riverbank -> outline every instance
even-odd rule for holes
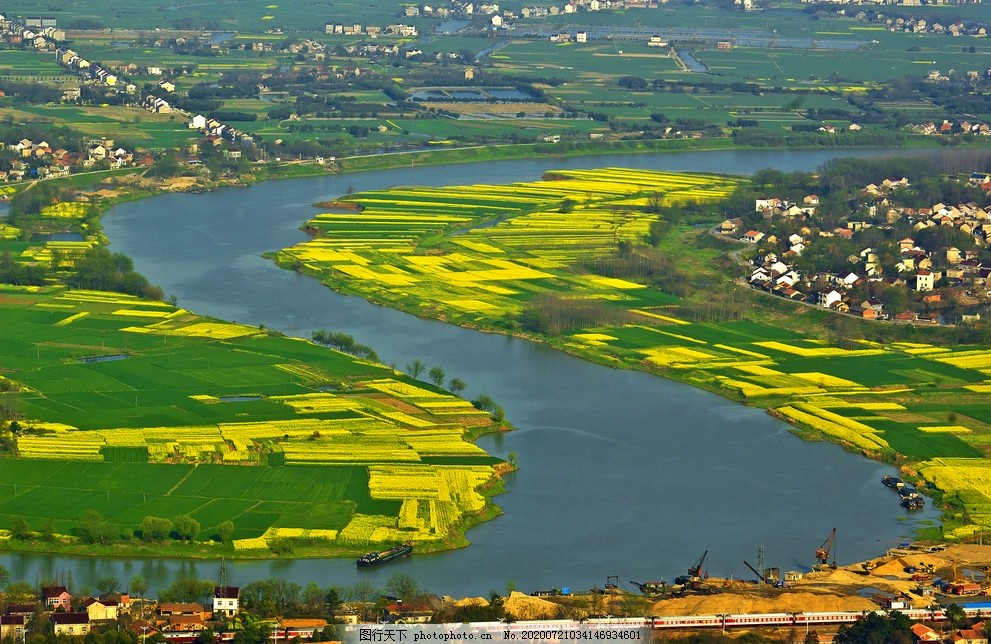
[[[1,354],[4,413],[15,410],[18,418],[2,423],[0,488],[8,491],[0,510],[8,550],[93,556],[212,558],[337,557],[358,555],[387,543],[414,541],[421,553],[466,547],[465,531],[500,514],[492,499],[505,490],[501,478],[516,466],[488,454],[474,443],[481,436],[510,430],[507,423],[440,388],[445,379],[434,371],[431,385],[386,366],[253,326],[205,318],[165,303],[110,292],[0,285],[0,321],[6,332]],[[61,495],[96,499],[73,512],[52,499]]]
[[[706,232],[684,226],[663,249],[685,281],[709,285],[689,301],[595,271],[595,262],[609,263],[618,239],[634,245],[644,233],[635,217],[618,217],[612,203],[627,204],[655,189],[674,204],[683,190],[697,200],[718,189],[717,178],[682,175],[681,182],[667,175],[641,176],[635,171],[603,169],[592,172],[560,171],[551,181],[497,186],[480,184],[440,189],[402,188],[344,197],[360,212],[367,231],[352,236],[349,215],[320,215],[305,225],[318,236],[272,256],[281,266],[315,277],[335,290],[423,317],[544,342],[565,352],[607,366],[641,370],[670,378],[768,411],[800,428],[798,434],[826,438],[862,455],[898,466],[938,502],[946,515],[948,536],[964,538],[984,527],[972,501],[965,504],[957,496],[984,492],[960,478],[947,476],[945,469],[988,467],[982,448],[987,433],[984,364],[973,361],[985,348],[935,345],[925,329],[900,328],[884,343],[840,337],[831,343],[815,339],[835,335],[823,310],[776,303],[763,308],[749,291],[733,292],[732,276],[717,270],[723,250],[710,244]],[[512,215],[509,222],[486,228],[490,199]],[[436,234],[444,230],[473,228],[468,238]],[[375,232],[380,220],[390,222],[388,237]],[[468,206],[468,220],[450,218]],[[398,211],[407,223],[391,222]]]
[[[337,195],[397,185],[449,185],[459,176],[445,168],[330,177],[296,182],[271,182],[243,189],[196,195],[171,195],[114,209],[104,222],[115,249],[134,256],[137,265],[189,308],[224,318],[250,322],[305,338],[314,329],[337,329],[374,348],[386,364],[405,365],[418,359],[466,382],[468,398],[485,393],[505,408],[520,431],[481,437],[479,445],[505,460],[517,453],[521,469],[505,479],[509,493],[497,501],[506,514],[467,533],[474,546],[428,557],[414,557],[397,565],[431,587],[484,594],[508,578],[523,588],[600,586],[606,573],[633,579],[679,573],[708,546],[714,570],[741,574],[740,553],[762,540],[776,556],[805,559],[811,543],[835,526],[844,534],[844,557],[869,556],[877,549],[876,540],[905,540],[915,526],[935,516],[927,510],[907,517],[874,482],[890,470],[827,445],[805,443],[789,435],[784,424],[756,410],[724,402],[700,390],[642,373],[602,368],[538,344],[426,321],[333,293],[316,281],[276,269],[259,255],[306,238],[298,229],[309,204]],[[826,153],[715,153],[570,160],[567,167],[636,166],[721,171],[777,165],[811,170],[830,157]],[[352,583],[354,562],[327,559],[314,567],[259,562],[239,568],[249,579],[277,575],[306,582],[316,575]],[[525,180],[562,167],[562,162],[479,164],[470,169],[477,182]],[[830,494],[816,498],[817,513],[795,531],[768,533],[766,527],[793,521],[809,490],[830,489]],[[707,508],[703,521],[680,525],[661,553],[642,534],[670,530],[670,523],[701,508]],[[759,452],[759,462],[773,464],[758,476],[747,466]],[[101,571],[118,570],[128,562],[100,560]],[[443,572],[453,567],[465,572],[455,583]],[[74,569],[81,564],[60,560],[56,565]],[[742,508],[760,521],[741,519]],[[700,464],[713,475],[698,478]]]

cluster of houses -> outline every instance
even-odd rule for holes
[[[326,34],[339,35],[366,35],[374,39],[382,34],[403,37],[416,37],[418,33],[416,26],[404,24],[391,24],[384,27],[378,26],[365,26],[359,23],[349,24],[327,22],[324,28]],[[414,6],[407,9],[406,16],[411,15],[408,10],[420,10]],[[308,53],[301,48],[297,53]]]
[[[962,21],[956,21],[944,23],[928,20],[921,16],[888,17],[883,14],[860,11],[852,14],[845,8],[836,9],[836,14],[842,16],[850,16],[859,21],[864,21],[884,26],[887,31],[921,34],[986,37],[988,33],[988,27],[979,23],[966,23]],[[915,0],[902,0],[901,4],[905,6],[918,6],[922,4],[940,4],[932,1],[922,2]],[[885,4],[900,4],[893,2],[889,2]],[[843,4],[850,4],[844,0]],[[837,0],[826,0],[836,2]]]
[[[41,593],[41,608],[47,613],[57,635],[84,636],[95,626],[112,624],[125,614],[132,617],[129,627],[137,633],[146,636],[162,633],[166,640],[177,639],[176,634],[202,631],[213,617],[234,617],[239,611],[239,589],[235,587],[215,587],[211,611],[196,603],[144,603],[140,598],[132,598],[126,593],[113,593],[97,597],[74,598],[65,586],[45,586]],[[36,603],[11,603],[0,617],[0,639],[10,638],[14,641],[23,641],[26,627],[39,608]],[[135,606],[146,610],[135,611]]]
[[[437,7],[429,5],[407,5],[401,14],[406,17],[435,17],[440,18],[484,16],[490,16],[494,27],[506,26],[507,21],[522,19],[537,19],[564,14],[573,14],[583,10],[589,12],[635,8],[656,8],[661,4],[666,4],[669,0],[570,0],[564,4],[544,6],[530,5],[522,7],[519,11],[503,9],[496,3],[453,2],[449,7]],[[359,24],[351,26],[326,23],[326,33],[350,35],[365,33],[372,35],[371,27],[367,27],[363,33]],[[738,4],[745,2],[748,8],[753,6],[752,0],[737,0]],[[394,31],[389,32],[387,27],[386,33],[399,33]]]
[[[191,118],[187,125],[189,129],[197,129],[206,135],[208,144],[219,147],[224,141],[228,141],[245,145],[252,145],[254,140],[251,136],[216,119],[197,114]],[[240,158],[240,151],[233,150],[228,153],[228,157]]]
[[[885,25],[889,31],[919,34],[928,34],[958,36],[967,35],[981,37],[987,37],[987,27],[976,23],[967,24],[961,21],[951,22],[945,25],[939,22],[928,22],[925,18],[908,17],[900,18],[886,18]]]
[[[983,73],[976,70],[968,70],[962,75],[958,73],[956,69],[951,69],[944,74],[939,70],[930,70],[927,76],[927,81],[940,82],[948,82],[952,80],[964,79],[971,83],[978,83],[985,80],[991,80],[991,68],[987,68]]]
[[[134,154],[122,147],[115,147],[113,139],[93,139],[88,142],[83,152],[71,152],[63,148],[52,149],[47,141],[33,141],[26,138],[9,145],[0,140],[0,150],[10,150],[16,152],[16,157],[11,160],[8,169],[0,170],[0,182],[7,182],[34,179],[44,179],[68,176],[76,168],[88,169],[102,161],[106,161],[110,169],[117,169],[129,166],[135,163]],[[144,165],[149,165],[152,161],[150,157],[139,161]]]
[[[946,5],[969,4],[980,4],[983,0],[801,0],[802,3],[810,4],[814,3],[829,2],[846,5],[851,4],[864,5],[862,4],[885,5],[916,6],[929,5]]]
[[[866,247],[849,256],[850,270],[839,274],[823,273],[808,275],[794,269],[794,263],[818,238],[833,237],[852,239],[855,232],[876,225],[865,221],[852,221],[831,230],[818,230],[806,225],[783,240],[755,229],[743,231],[743,219],[729,219],[720,224],[719,233],[757,245],[767,251],[751,260],[751,270],[747,280],[750,286],[791,300],[804,302],[869,319],[916,321],[916,314],[909,312],[889,313],[877,298],[861,299],[864,284],[881,283],[913,290],[924,304],[939,306],[944,295],[936,290],[936,284],[942,280],[950,287],[966,289],[970,293],[991,296],[991,264],[980,262],[978,250],[963,251],[953,246],[934,252],[921,248],[910,236],[899,240],[893,266],[884,266],[877,249]],[[868,213],[883,228],[902,221],[909,223],[915,232],[939,226],[948,226],[973,237],[976,246],[985,247],[991,245],[991,211],[972,203],[953,206],[940,203],[927,208],[911,208],[895,206],[888,200],[892,190],[909,186],[903,177],[865,186],[863,193],[870,202]],[[799,205],[776,198],[755,200],[755,210],[768,219],[776,218],[801,222],[813,218],[819,201],[817,196],[808,194]],[[991,193],[991,174],[975,173],[969,182]]]
[[[40,602],[8,604],[0,619],[0,639],[20,642],[25,640],[29,624],[40,608],[53,625],[55,635],[84,637],[94,628],[116,625],[121,617],[128,616],[123,625],[144,640],[156,635],[173,644],[193,644],[200,641],[201,632],[211,627],[216,642],[234,642],[238,632],[225,628],[222,624],[241,613],[240,590],[237,586],[216,586],[209,607],[196,603],[155,602],[132,597],[125,593],[112,593],[97,597],[74,598],[64,585],[42,587]],[[288,642],[296,638],[308,641],[329,625],[327,620],[318,618],[277,619],[272,623],[271,640]],[[381,621],[391,623],[428,623],[435,613],[430,605],[393,601],[383,607]],[[358,622],[358,616],[350,610],[336,611],[335,620],[353,624]]]
[[[989,644],[988,633],[984,622],[980,621],[966,629],[958,629],[948,633],[943,633],[921,623],[914,624],[911,628],[915,641],[921,644],[933,644],[946,642],[948,644]]]
[[[56,61],[64,68],[72,71],[86,79],[111,87],[117,87],[119,80],[117,75],[97,64],[80,57],[74,50],[66,48],[56,48],[55,53]],[[125,84],[125,92],[134,93],[138,87],[132,84]]]
[[[57,43],[65,40],[65,34],[63,30],[57,28],[56,19],[36,17],[19,20],[9,20],[4,16],[0,14],[0,42],[32,48],[39,51],[48,51],[55,48]]]
[[[911,132],[918,134],[934,136],[949,136],[960,135],[983,136],[991,136],[991,125],[987,122],[976,122],[966,121],[956,122],[945,120],[940,124],[933,122],[929,122],[918,124],[913,124],[906,126]]]
[[[153,94],[148,94],[143,99],[142,104],[145,109],[157,114],[170,114],[178,110],[166,100]],[[163,78],[156,83],[158,91],[168,94],[174,93],[176,88],[175,84],[170,80]]]

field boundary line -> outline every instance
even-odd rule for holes
[[[164,496],[169,496],[181,486],[195,471],[198,467],[198,463],[193,465],[193,466],[186,475],[171,488],[162,495]]]

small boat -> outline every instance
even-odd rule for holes
[[[882,476],[882,482],[885,486],[893,488],[897,488],[904,484],[900,478],[887,475]]]
[[[388,549],[389,550],[368,553],[359,558],[356,562],[357,566],[362,567],[370,567],[379,565],[395,559],[402,558],[410,555],[413,549],[412,544],[401,544]]]
[[[925,507],[925,501],[923,497],[917,494],[915,495],[902,498],[900,504],[907,509],[911,510],[922,509]]]

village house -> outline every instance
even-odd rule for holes
[[[239,609],[239,587],[233,586],[217,586],[214,590],[212,608],[215,615],[233,616],[237,614]]]
[[[54,625],[54,635],[83,636],[89,633],[90,629],[89,617],[87,613],[61,613],[57,612],[52,614],[52,621]]]
[[[719,233],[727,236],[736,234],[743,225],[743,219],[735,218],[725,220],[720,224]]]
[[[933,629],[921,623],[912,624],[911,630],[913,634],[918,642],[937,642],[942,640],[941,635]]]
[[[5,614],[0,617],[0,639],[16,641],[22,641],[25,636],[25,628],[28,617],[22,615],[13,615]]]
[[[838,303],[842,302],[842,294],[838,291],[834,289],[830,289],[819,293],[817,304],[825,308],[834,308]]]
[[[64,586],[47,586],[42,589],[42,595],[45,605],[50,609],[56,611],[60,610],[64,612],[69,610],[71,605],[71,595]]]
[[[915,277],[915,290],[921,292],[932,291],[934,288],[935,278],[933,273],[928,270],[919,270]]]
[[[761,241],[765,236],[762,232],[754,230],[750,230],[744,234],[742,240],[755,244]]]
[[[115,601],[104,601],[100,599],[90,597],[82,602],[90,622],[108,620],[116,620],[118,617],[118,603]]]
[[[209,613],[205,610],[203,606],[197,603],[169,603],[165,602],[159,604],[156,611],[157,615],[164,617],[175,616],[196,616],[202,619],[209,618]]]
[[[971,628],[958,630],[953,633],[952,640],[953,644],[988,644],[988,638],[985,632],[984,622],[979,622],[974,624]]]
[[[386,605],[383,609],[383,621],[387,623],[403,623],[407,624],[416,623],[428,623],[433,616],[433,611],[426,605],[408,604],[400,601],[396,603]]]

